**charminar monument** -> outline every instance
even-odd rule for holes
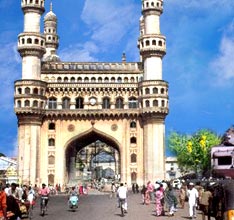
[[[169,112],[168,95],[168,83],[163,80],[162,69],[162,60],[166,52],[166,38],[160,33],[160,17],[163,12],[163,0],[142,0],[142,15],[140,19],[139,37],[136,44],[139,49],[139,62],[126,62],[126,57],[124,53],[120,62],[63,62],[57,53],[59,45],[59,37],[57,33],[57,17],[53,11],[51,3],[50,10],[44,17],[44,29],[42,34],[40,29],[42,16],[45,11],[45,0],[21,0],[21,6],[24,16],[24,25],[23,32],[18,35],[18,51],[22,59],[22,77],[15,82],[14,107],[18,122],[18,174],[20,183],[33,184],[53,184],[70,185],[104,178],[113,180],[117,179],[128,184],[135,183],[142,184],[150,180],[165,179],[165,118]]]

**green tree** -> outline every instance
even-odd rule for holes
[[[184,172],[193,171],[197,173],[204,173],[210,170],[210,160],[211,162],[210,153],[211,147],[220,144],[221,140],[221,137],[209,130],[204,129],[199,131],[192,135],[188,135],[180,134],[176,132],[171,132],[168,139],[169,147],[172,151],[176,154],[179,167],[183,173]]]
[[[6,157],[5,156],[3,153],[0,153],[0,156]]]

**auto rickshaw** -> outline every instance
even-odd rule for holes
[[[223,217],[224,215],[224,220],[234,220],[234,180],[231,181],[226,184],[225,183],[224,190],[225,195],[224,199],[225,197],[224,208],[224,212]]]

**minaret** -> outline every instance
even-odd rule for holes
[[[165,123],[165,118],[168,113],[168,83],[162,80],[162,61],[163,57],[166,53],[166,40],[160,31],[160,17],[163,11],[163,0],[142,0],[142,16],[140,20],[140,35],[138,45],[143,66],[143,81],[139,83],[140,92],[139,96],[140,106],[142,110],[144,149],[144,167],[145,181],[154,180],[158,178],[163,179],[165,178]]]
[[[41,16],[44,12],[44,0],[22,0],[21,5],[24,15],[24,32],[18,35],[18,50],[22,58],[22,79],[15,81],[15,110],[18,120],[18,172],[20,183],[24,184],[35,184],[40,175],[39,174],[38,161],[40,158],[40,136],[42,120],[44,114],[44,110],[46,99],[45,95],[46,87],[46,83],[41,80],[41,60],[45,51],[45,37],[40,31],[40,22]]]
[[[57,50],[59,45],[59,38],[57,34],[57,18],[55,14],[54,15],[52,7],[52,3],[51,1],[50,7],[50,11],[45,15],[44,20],[44,33],[46,41],[45,40],[46,53],[43,58],[44,61],[60,61],[60,60],[57,54]]]
[[[45,40],[44,36],[40,32],[40,22],[41,16],[44,12],[44,0],[36,1],[38,0],[27,1],[29,0],[22,0],[21,5],[24,15],[24,32],[18,36],[18,50],[22,58],[22,79],[40,79],[41,63],[41,59],[45,51]]]

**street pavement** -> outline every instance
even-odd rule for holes
[[[122,218],[120,208],[117,207],[117,198],[110,198],[109,194],[97,192],[92,192],[87,195],[80,196],[79,205],[78,209],[74,212],[72,212],[68,209],[67,202],[67,196],[63,195],[51,196],[49,203],[48,211],[44,217],[40,217],[39,204],[39,199],[37,202],[36,206],[33,211],[33,219],[38,220],[74,220],[116,220],[124,218],[128,220],[149,220],[153,219],[164,220],[184,220],[189,219],[188,210],[188,205],[186,202],[185,208],[181,210],[178,206],[178,210],[173,217],[168,217],[168,212],[166,212],[166,216],[162,216],[156,217],[155,212],[155,204],[143,205],[141,199],[141,194],[135,194],[129,193],[128,202],[128,213]],[[197,220],[202,220],[201,213],[200,211],[197,211]]]

